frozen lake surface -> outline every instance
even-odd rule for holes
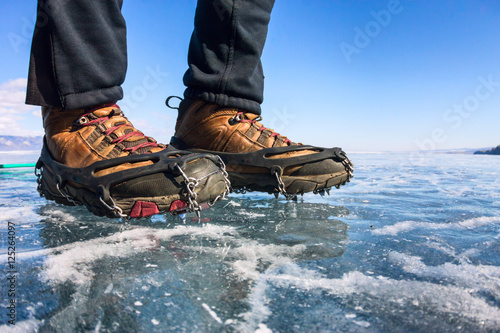
[[[1,290],[0,332],[11,332],[355,332],[500,332],[500,157],[464,155],[350,154],[355,166],[355,179],[328,197],[306,195],[295,203],[261,194],[231,195],[210,210],[203,211],[200,223],[190,214],[185,225],[169,214],[133,221],[94,217],[82,207],[67,207],[48,202],[38,196],[33,169],[0,169]],[[8,297],[8,221],[16,223],[15,297]],[[0,153],[0,163],[36,162],[37,154]],[[16,302],[16,326],[9,325],[7,314],[11,298]]]

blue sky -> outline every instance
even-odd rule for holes
[[[264,124],[298,142],[323,146],[341,146],[347,151],[364,151],[437,149],[486,147],[500,144],[500,3],[493,1],[413,1],[405,0],[375,1],[276,0],[263,57],[265,80]],[[182,76],[186,68],[187,48],[191,32],[196,0],[125,0],[123,10],[128,26],[129,68],[124,86],[125,98],[120,104],[137,127],[162,142],[168,142],[173,132],[176,113],[164,106],[164,99],[170,95],[183,95]],[[38,108],[22,105],[36,5],[34,0],[4,1],[0,5],[0,135],[39,135],[43,133]],[[161,73],[158,84],[144,94],[143,81],[152,69]]]

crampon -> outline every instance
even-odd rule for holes
[[[187,212],[195,212],[199,215],[200,210],[209,207],[222,198],[230,191],[230,185],[224,164],[219,157],[208,154],[200,155],[178,150],[170,146],[159,152],[148,154],[137,154],[99,161],[82,168],[69,167],[55,161],[45,143],[35,169],[40,195],[63,205],[84,205],[91,212],[98,216],[125,218],[138,218],[166,212],[182,216]],[[151,160],[149,165],[137,167],[97,176],[99,171],[128,163],[132,164]],[[151,187],[149,197],[141,197],[142,189],[147,186]]]

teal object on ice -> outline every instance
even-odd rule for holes
[[[36,164],[34,163],[26,163],[24,164],[0,164],[0,169],[3,168],[13,168],[30,167],[35,167]]]

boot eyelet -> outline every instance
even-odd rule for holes
[[[79,126],[80,124],[80,126],[85,124],[89,122],[89,121],[86,117],[83,117],[79,118],[76,122]]]
[[[228,122],[230,125],[234,125],[238,123],[242,120],[242,116],[238,114],[233,117],[231,117],[228,121]]]

